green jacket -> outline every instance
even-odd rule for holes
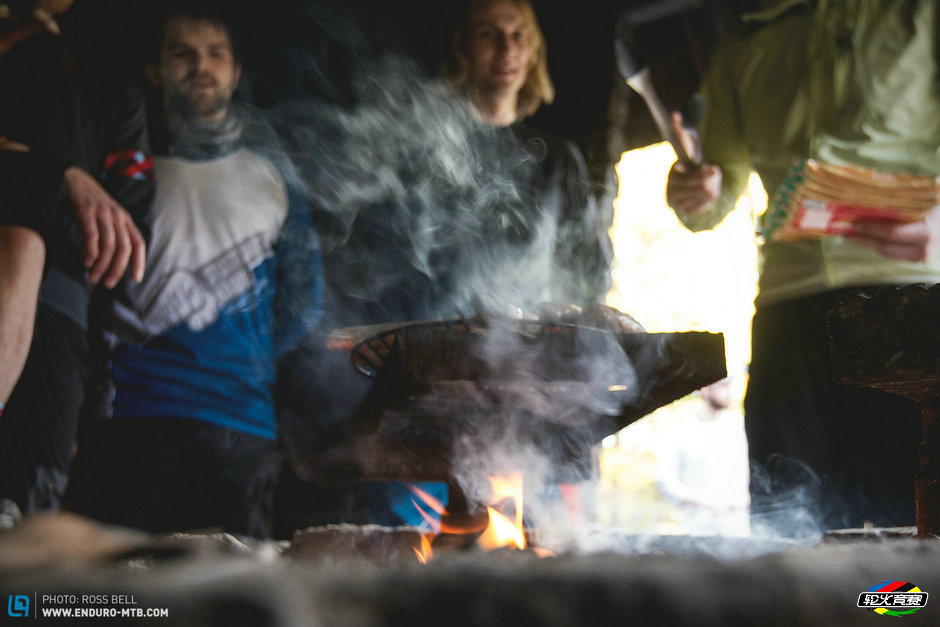
[[[751,169],[757,172],[771,198],[792,161],[809,156],[836,163],[874,167],[890,171],[940,175],[940,82],[934,45],[937,33],[937,2],[930,0],[819,0],[814,7],[806,0],[787,0],[766,11],[744,15],[751,28],[741,36],[727,39],[717,48],[702,90],[708,106],[701,129],[704,161],[721,166],[723,173],[722,197],[707,211],[697,216],[678,215],[687,227],[695,231],[713,228],[734,208],[735,201],[745,190]],[[844,287],[878,284],[936,283],[940,278],[940,244],[923,263],[895,261],[837,236],[800,242],[763,242],[757,306]]]

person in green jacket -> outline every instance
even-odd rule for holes
[[[673,165],[667,185],[667,199],[681,221],[692,231],[709,229],[721,222],[744,191],[751,171],[756,171],[771,198],[795,160],[809,158],[833,164],[872,168],[894,173],[940,176],[940,90],[937,52],[937,4],[931,1],[785,0],[743,17],[744,31],[723,41],[715,52],[702,89],[707,109],[699,131],[704,164],[695,170]],[[882,286],[937,282],[940,277],[940,214],[936,208],[920,221],[900,224],[860,222],[855,235],[795,241],[762,241],[758,294],[752,334],[752,358],[745,410],[752,469],[752,496],[756,511],[764,504],[764,468],[779,485],[782,467],[794,468],[791,458],[804,462],[821,477],[820,512],[824,527],[913,524],[913,467],[920,438],[919,410],[909,401],[875,391],[837,385],[832,382],[826,317],[829,310],[850,293]]]

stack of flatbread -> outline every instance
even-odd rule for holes
[[[821,163],[811,159],[794,162],[772,200],[763,224],[763,234],[767,239],[786,241],[852,234],[855,221],[907,222],[921,220],[929,210],[940,204],[940,177],[892,173],[870,169]]]

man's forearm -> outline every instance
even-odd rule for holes
[[[42,237],[35,231],[21,226],[0,226],[0,403],[6,402],[21,374],[32,340],[39,286],[41,281],[45,256],[45,247]]]

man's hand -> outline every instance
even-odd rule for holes
[[[90,175],[80,168],[74,166],[66,170],[65,176],[71,203],[82,232],[85,248],[84,263],[89,272],[89,280],[93,285],[101,281],[109,289],[113,288],[129,268],[132,280],[139,283],[143,279],[146,249],[144,240],[127,211],[116,202]]]
[[[918,262],[925,261],[931,247],[940,242],[940,206],[933,209],[925,218],[915,222],[880,223],[862,221],[855,223],[856,234],[847,236],[847,239],[874,249],[886,257],[905,261]]]
[[[696,215],[707,209],[721,194],[722,172],[718,166],[706,164],[691,170],[676,162],[669,171],[666,191],[667,201],[670,207],[685,214]],[[671,122],[687,153],[691,155],[697,154],[697,142],[694,134],[683,126],[681,113],[673,113]]]
[[[677,162],[671,168],[668,175],[666,193],[668,205],[676,210],[689,215],[697,215],[709,208],[720,196],[722,177],[721,169],[717,166],[705,164],[694,170],[688,171]]]

